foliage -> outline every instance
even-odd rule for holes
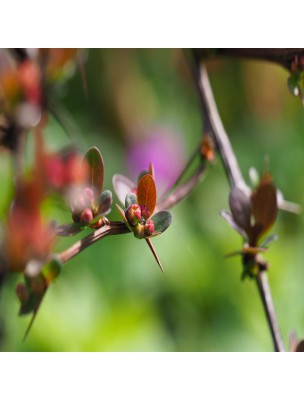
[[[85,68],[91,107],[83,107],[82,83],[77,67],[78,62],[83,63],[84,53],[51,49],[30,55],[26,53],[21,61],[15,55],[5,52],[0,55],[15,61],[1,72],[2,135],[1,143],[6,155],[2,162],[3,199],[2,220],[4,232],[1,255],[1,275],[6,278],[2,292],[3,312],[6,329],[14,325],[19,327],[12,337],[4,336],[3,349],[101,350],[152,349],[156,350],[269,349],[261,309],[251,306],[256,294],[236,285],[234,271],[222,257],[234,244],[234,239],[216,218],[217,211],[227,206],[223,200],[227,191],[218,172],[219,164],[216,159],[217,147],[208,131],[200,138],[199,113],[194,87],[189,78],[182,53],[159,51],[156,58],[149,52],[91,52]],[[290,106],[281,110],[270,120],[261,116],[252,96],[243,90],[239,71],[245,71],[245,85],[250,85],[256,64],[221,63],[219,69],[226,69],[226,74],[217,73],[214,83],[220,107],[226,101],[223,115],[229,131],[234,133],[233,140],[243,170],[260,163],[265,151],[270,154],[272,176],[288,196],[301,202],[301,194],[286,185],[285,180],[299,184],[299,174],[294,174],[295,163],[279,163],[277,155],[286,138],[283,128],[296,131],[301,119],[301,110]],[[252,191],[232,187],[229,199],[231,213],[221,212],[224,217],[242,236],[243,248],[234,254],[242,255],[243,275],[253,278],[262,270],[268,269],[270,264],[261,257],[273,237],[263,240],[278,216],[278,208],[298,207],[285,201],[267,171]],[[116,172],[123,168],[121,135],[129,144],[129,148],[141,141],[145,130],[136,133],[136,121],[141,121],[149,127],[148,121],[160,119],[162,112],[183,130],[189,149],[199,145],[184,171],[182,161],[173,180],[164,185],[161,166],[157,164],[140,173],[137,183]],[[166,273],[163,278],[146,265],[151,262],[140,241],[132,240],[131,235],[100,240],[108,236],[132,232],[136,238],[145,240],[161,268],[161,263],[150,240],[171,226],[172,214],[161,205],[175,206],[188,195],[197,184],[192,178],[212,167],[212,171],[202,188],[197,188],[188,201],[176,207],[173,225],[162,239],[155,239],[164,262]],[[18,281],[16,291],[20,304],[19,315],[36,314],[39,308],[39,321],[23,345],[20,341],[25,321],[16,319],[16,306],[11,289],[20,273],[24,275],[24,282]],[[279,215],[280,242],[295,246],[301,239],[296,218]],[[267,255],[274,267],[271,272],[276,279],[274,289],[276,294],[288,271],[282,267],[293,254],[274,247],[276,253]],[[96,131],[82,136],[87,143],[79,152],[64,131],[75,133],[63,103],[71,108],[74,119],[83,132]],[[140,117],[135,111],[143,78],[151,80],[143,97],[146,107]],[[292,304],[298,316],[291,321],[291,316],[282,317],[282,324],[285,335],[287,326],[299,326],[300,305]],[[249,108],[229,90],[229,72],[242,96],[249,96]],[[70,315],[75,322],[71,341],[66,343],[64,330],[70,331],[65,315]],[[7,178],[10,160],[15,160],[11,169],[17,178],[13,189]],[[111,174],[115,193],[122,205],[112,209]],[[159,72],[161,82],[170,82],[174,94],[153,80]],[[258,134],[268,127],[270,137],[279,136],[276,142]],[[117,65],[116,71],[124,85],[120,86],[111,71],[111,65]],[[287,159],[295,158],[300,166],[301,153],[289,155],[283,145]],[[285,299],[283,294],[277,304],[280,317]],[[277,81],[268,83],[273,89],[281,84],[281,71]],[[93,80],[101,82],[104,92],[99,93]],[[177,54],[178,65],[168,58],[169,54]],[[172,151],[177,153],[178,139],[172,142]],[[102,74],[95,70],[96,60],[100,62]],[[294,341],[292,349],[301,349],[300,343]],[[123,92],[131,83],[135,85],[131,91]],[[82,253],[84,249],[99,240],[96,245]],[[288,96],[284,92],[280,98],[287,102]],[[75,268],[64,268],[67,261]],[[229,321],[230,327],[225,333],[223,329]],[[177,93],[185,94],[185,99],[181,100]],[[169,153],[157,159],[171,158]],[[77,72],[69,82],[71,71]],[[160,70],[157,59],[165,66]],[[227,103],[228,95],[235,100]],[[167,129],[159,128],[165,136]],[[75,326],[83,326],[79,333]],[[229,112],[238,106],[238,112]],[[153,104],[157,111],[152,115]],[[250,306],[252,318],[247,312]],[[283,229],[284,220],[288,230]],[[152,157],[147,163],[155,162]]]

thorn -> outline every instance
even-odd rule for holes
[[[145,239],[156,260],[158,264],[158,265],[163,273],[164,273],[164,271],[157,254],[150,240],[150,239],[147,238]]]
[[[32,327],[36,317],[39,307],[41,302],[40,302],[37,308],[34,312],[29,324],[27,328],[23,337],[23,341],[24,343]]]

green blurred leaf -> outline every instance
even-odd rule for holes
[[[62,268],[62,264],[58,259],[54,258],[44,265],[42,269],[41,268],[41,273],[45,279],[47,283],[48,284],[55,280],[59,275],[61,272]]]

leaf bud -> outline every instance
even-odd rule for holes
[[[151,236],[153,233],[155,229],[153,219],[152,221],[151,219],[147,221],[144,227],[144,230],[145,236]]]
[[[141,208],[141,212],[142,218],[144,218],[146,221],[151,215],[150,211],[148,207],[144,205],[141,205],[140,208]]]
[[[137,204],[131,204],[127,209],[125,212],[125,215],[127,219],[131,226],[134,226],[138,224],[141,220],[142,215],[141,212],[141,207]]]
[[[99,220],[94,223],[95,224],[90,225],[90,228],[94,229],[98,229],[102,227],[104,224],[105,223],[103,218],[99,218],[101,219],[97,219]]]
[[[145,227],[140,223],[137,224],[137,225],[133,227],[133,232],[135,237],[139,239],[141,239],[145,237]]]
[[[87,225],[91,222],[93,218],[93,214],[91,209],[90,208],[86,208],[81,214],[80,219],[80,223],[85,226],[86,225]]]

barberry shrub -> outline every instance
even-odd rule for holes
[[[57,299],[58,281],[63,292],[68,272],[66,265],[76,265],[88,260],[96,281],[91,285],[95,292],[109,293],[108,317],[102,319],[103,341],[107,338],[106,329],[115,337],[125,320],[128,332],[133,304],[126,295],[128,278],[122,281],[120,277],[128,275],[134,279],[133,290],[140,301],[133,309],[136,318],[146,317],[150,326],[161,322],[158,337],[164,336],[177,349],[209,349],[199,343],[208,322],[214,335],[219,317],[227,305],[232,319],[237,315],[230,302],[238,303],[238,298],[224,300],[218,288],[225,287],[231,297],[236,295],[228,262],[222,255],[238,256],[242,267],[241,276],[245,285],[256,282],[275,350],[284,352],[285,346],[280,330],[267,277],[272,270],[268,256],[276,250],[275,246],[268,252],[270,243],[277,239],[277,220],[282,231],[281,210],[300,213],[300,205],[287,201],[276,185],[276,181],[288,192],[283,178],[266,162],[260,177],[254,168],[250,168],[251,187],[244,179],[228,136],[222,124],[213,95],[205,65],[209,58],[227,56],[248,57],[247,52],[200,49],[193,50],[190,55],[191,69],[185,62],[187,54],[180,52],[175,53],[183,67],[178,76],[167,74],[166,79],[188,98],[168,94],[170,107],[184,108],[189,112],[175,117],[185,131],[184,140],[190,135],[189,143],[196,142],[192,155],[186,159],[184,143],[162,126],[153,127],[144,138],[139,116],[132,110],[145,78],[139,74],[142,55],[155,67],[155,59],[149,53],[129,52],[122,67],[118,61],[123,53],[117,52],[108,57],[93,51],[88,56],[85,50],[60,49],[12,49],[0,51],[0,150],[11,161],[7,200],[2,202],[0,270],[0,284],[3,293],[14,284],[19,316],[28,316],[24,339],[28,336],[39,310],[44,316],[49,312],[46,298]],[[254,51],[253,57],[274,61],[288,70],[287,85],[291,93],[303,101],[303,55],[300,49],[283,52],[268,49],[269,53]],[[90,146],[83,146],[80,139],[87,135],[77,114],[70,116],[64,105],[64,96],[71,91],[69,103],[82,101],[93,108],[80,106],[82,115],[94,116],[97,122],[101,112],[102,125]],[[221,184],[219,197],[210,184],[199,185],[207,174],[213,176],[221,159],[228,178],[230,191]],[[264,153],[264,138],[256,145],[253,138],[247,138],[244,151],[252,164],[260,163]],[[122,165],[118,141],[106,133],[119,131],[129,144],[126,156],[128,171],[123,174],[118,173]],[[235,235],[228,232],[218,216],[218,212],[241,238],[242,248],[231,252]],[[290,351],[303,351],[303,342],[293,333],[290,337]],[[74,313],[81,313],[81,296],[77,291],[81,284],[71,291],[75,304]],[[163,101],[151,88],[146,92],[152,106]],[[197,122],[189,122],[193,106],[197,116],[202,116],[203,130]],[[94,70],[94,59],[99,57],[104,67],[101,75]],[[152,254],[163,275],[152,269],[148,251]],[[218,327],[216,342],[225,341],[225,336]],[[47,335],[48,329],[41,319],[39,329]],[[93,113],[102,98],[104,110]],[[283,235],[281,256],[288,237]],[[103,95],[97,94],[99,82],[104,91]],[[108,318],[113,326],[113,331],[105,325]],[[88,63],[93,76],[84,72]],[[273,151],[271,163],[280,157]],[[187,129],[188,122],[193,130],[193,138]],[[196,89],[202,102],[197,106]],[[260,150],[254,157],[250,147]],[[60,132],[58,141],[51,135]],[[68,307],[62,300],[60,310]],[[6,343],[5,317],[3,334]],[[126,234],[126,240],[115,237]],[[161,342],[158,349],[167,349]],[[190,200],[178,205],[190,195]],[[188,79],[192,68],[193,80]],[[283,149],[281,157],[285,156],[287,150]],[[188,340],[183,342],[184,331]],[[52,315],[55,325],[57,315]],[[106,102],[113,101],[112,108]],[[229,207],[231,211],[219,211]],[[216,240],[215,229],[220,238]]]

